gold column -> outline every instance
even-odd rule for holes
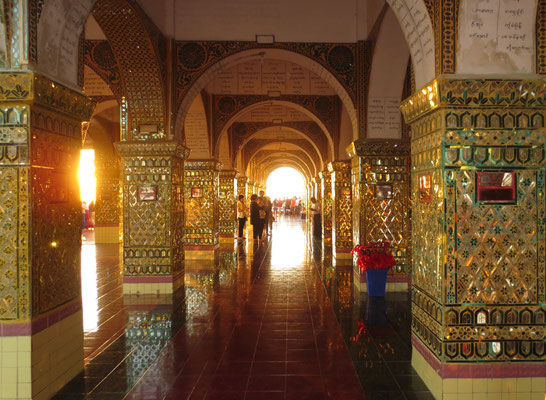
[[[353,200],[353,239],[354,245],[380,241],[388,241],[391,245],[392,253],[397,263],[388,277],[386,290],[393,291],[407,290],[410,280],[409,271],[411,248],[411,216],[410,207],[411,199],[410,176],[410,141],[396,140],[360,140],[352,143],[346,150],[352,159]],[[366,291],[365,277],[355,265],[354,279],[361,291]]]
[[[328,169],[331,174],[333,207],[332,208],[332,249],[334,258],[352,258],[350,253],[353,247],[352,230],[352,204],[351,181],[351,165],[349,161],[335,161],[328,164]]]
[[[321,196],[322,200],[322,220],[323,240],[323,244],[327,246],[332,246],[332,186],[331,173],[327,170],[318,173],[321,180],[321,184],[322,192]]]
[[[188,160],[185,164],[185,188],[184,192],[186,212],[186,236],[185,245],[186,259],[212,259],[219,244],[219,213],[218,200],[220,163],[212,158],[205,160]]]
[[[437,399],[450,392],[455,397],[476,379],[487,379],[488,388],[509,387],[515,398],[530,398],[532,390],[526,385],[515,384],[516,380],[532,381],[543,397],[546,383],[543,366],[545,362],[546,317],[545,218],[546,174],[544,156],[546,99],[543,80],[507,80],[437,79],[402,103],[405,120],[411,125],[413,262],[412,273],[412,365],[425,380]]]
[[[233,242],[237,228],[237,220],[236,195],[238,177],[239,173],[234,170],[222,170],[219,174],[219,192],[218,196],[219,208],[219,230],[220,240],[224,240]]]
[[[95,103],[88,98],[41,75],[30,72],[12,73],[2,72],[0,76],[0,133],[0,357],[1,363],[0,386],[2,398],[49,398],[83,369],[83,342],[80,263],[81,249],[81,204],[77,172],[80,158],[82,122],[90,119]]]
[[[237,193],[238,195],[242,195],[245,197],[245,201],[247,201],[248,195],[248,179],[246,176],[242,176],[237,178]]]
[[[95,243],[119,243],[122,237],[120,228],[122,209],[121,183],[119,161],[116,155],[116,160],[107,160],[97,157],[96,160],[96,169],[97,189],[95,219]]]
[[[123,201],[123,243],[124,293],[130,294],[135,293],[171,293],[183,284],[184,272],[184,253],[182,249],[184,236],[184,206],[183,199],[184,177],[184,160],[190,152],[177,141],[124,141],[114,144],[122,159]]]

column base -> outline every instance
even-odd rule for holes
[[[218,245],[213,246],[185,246],[184,251],[185,249],[185,260],[194,260],[198,259],[205,260],[211,260],[215,259],[216,250],[218,249]]]
[[[220,234],[219,237],[220,242],[222,243],[226,243],[233,242],[235,239],[235,234]]]
[[[170,294],[174,292],[184,284],[184,270],[176,276],[124,276],[123,281],[123,295],[138,294],[144,295],[149,294],[159,295]]]
[[[418,339],[412,336],[412,366],[427,386],[435,398],[439,400],[455,400],[465,399],[472,400],[495,399],[520,399],[543,400],[546,392],[545,363],[458,363],[442,364],[434,356]]]
[[[111,226],[104,226],[97,225],[95,228],[95,243],[121,243],[121,236],[120,232],[119,225]]]
[[[0,359],[2,363],[0,378],[0,399],[49,399],[65,385],[83,370],[83,320],[80,299],[39,318],[31,323],[24,323],[4,324],[0,325]]]

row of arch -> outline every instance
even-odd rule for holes
[[[256,55],[256,49],[241,51],[227,55],[208,67],[191,86],[180,101],[172,100],[168,65],[174,56],[168,48],[166,39],[135,1],[123,0],[80,0],[68,3],[61,0],[46,0],[37,16],[36,49],[36,68],[72,87],[78,86],[77,70],[79,49],[73,38],[80,36],[88,16],[92,14],[108,40],[120,71],[122,91],[128,101],[132,127],[135,132],[141,123],[153,122],[164,137],[184,139],[184,122],[193,102],[201,95],[205,86],[222,71],[235,66]],[[401,98],[408,71],[407,60],[412,59],[415,87],[419,87],[432,80],[437,72],[436,64],[438,45],[435,41],[433,24],[427,0],[387,0],[374,35],[371,56],[367,99],[382,98]],[[342,138],[337,138],[317,116],[297,104],[275,100],[271,102],[298,109],[319,126],[328,144],[327,152],[319,148],[304,131],[293,128],[288,129],[307,140],[315,151],[309,154],[309,149],[294,145],[307,154],[311,162],[293,154],[305,166],[304,175],[316,175],[330,161],[344,157],[344,146],[363,135],[359,126],[358,104],[335,75],[315,60],[297,52],[265,46],[259,50],[262,57],[293,62],[317,74],[329,84],[341,101],[349,129]],[[257,103],[232,116],[218,137],[210,140],[210,157],[221,157],[221,141],[228,135],[228,129],[242,113],[263,104]],[[247,169],[250,162],[241,158],[241,149],[262,132],[244,138],[242,145],[231,156],[232,166]],[[368,129],[368,137],[377,138],[381,133]],[[534,4],[536,14],[543,13],[542,6]],[[460,23],[469,16],[463,13],[457,17]],[[59,13],[73,17],[59,20]],[[462,10],[466,2],[462,0],[460,6]],[[405,59],[403,63],[391,61]],[[538,37],[538,31],[531,36]],[[18,49],[11,49],[12,55]],[[211,127],[206,127],[210,135]]]

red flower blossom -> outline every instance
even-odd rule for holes
[[[394,258],[388,251],[390,244],[389,242],[374,242],[367,245],[358,245],[352,250],[351,254],[356,254],[358,257],[357,264],[362,273],[370,269],[391,269],[396,263]]]

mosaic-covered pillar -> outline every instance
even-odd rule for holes
[[[245,176],[241,176],[237,178],[237,195],[242,195],[245,197],[245,201],[248,201],[248,178]]]
[[[0,80],[0,195],[0,397],[7,399],[49,398],[83,369],[83,342],[80,262],[82,213],[78,177],[78,168],[82,143],[81,126],[92,114],[94,103],[88,98],[41,75],[30,72],[13,73],[1,72]]]
[[[184,230],[184,201],[183,197],[184,179],[184,160],[190,152],[177,141],[124,141],[116,143],[115,146],[122,159],[123,199],[123,266],[124,270],[123,289],[126,294],[139,293],[170,294],[183,284],[184,272],[184,254],[183,250]]]
[[[352,204],[351,181],[351,166],[350,161],[335,161],[328,164],[328,169],[331,174],[332,186],[332,199],[333,203],[332,210],[332,250],[334,258],[351,258],[351,251],[353,247],[352,232]]]
[[[390,243],[392,253],[396,260],[396,265],[387,278],[387,290],[396,291],[407,290],[410,281],[411,225],[410,151],[410,141],[394,140],[360,140],[352,143],[347,150],[352,159],[353,215],[353,245],[382,241]],[[361,274],[355,262],[354,280],[361,291],[366,292],[365,274]]]
[[[237,178],[239,174],[236,170],[222,170],[219,174],[219,192],[218,196],[219,208],[219,232],[220,240],[226,240],[232,242],[235,237],[237,230],[237,209],[236,205],[237,199]]]
[[[323,240],[323,244],[327,246],[332,246],[332,207],[333,203],[332,198],[332,185],[331,174],[327,169],[319,174],[321,181],[322,195],[321,193],[322,203],[322,220]]]
[[[97,157],[96,162],[96,173],[97,187],[95,213],[95,243],[119,243],[122,237],[120,229],[122,210],[121,182],[119,160],[107,160]]]
[[[412,365],[424,379],[437,399],[449,393],[455,398],[470,387],[485,384],[488,389],[503,388],[515,398],[532,398],[532,387],[543,395],[546,389],[545,366],[546,313],[545,222],[545,116],[546,98],[543,80],[461,80],[437,79],[402,103],[405,121],[411,125],[412,189],[412,342],[413,350]]]
[[[187,259],[212,259],[219,244],[219,204],[218,200],[219,186],[219,173],[221,165],[217,160],[209,159],[207,160],[188,160],[185,164],[185,187],[186,231],[185,250]]]

